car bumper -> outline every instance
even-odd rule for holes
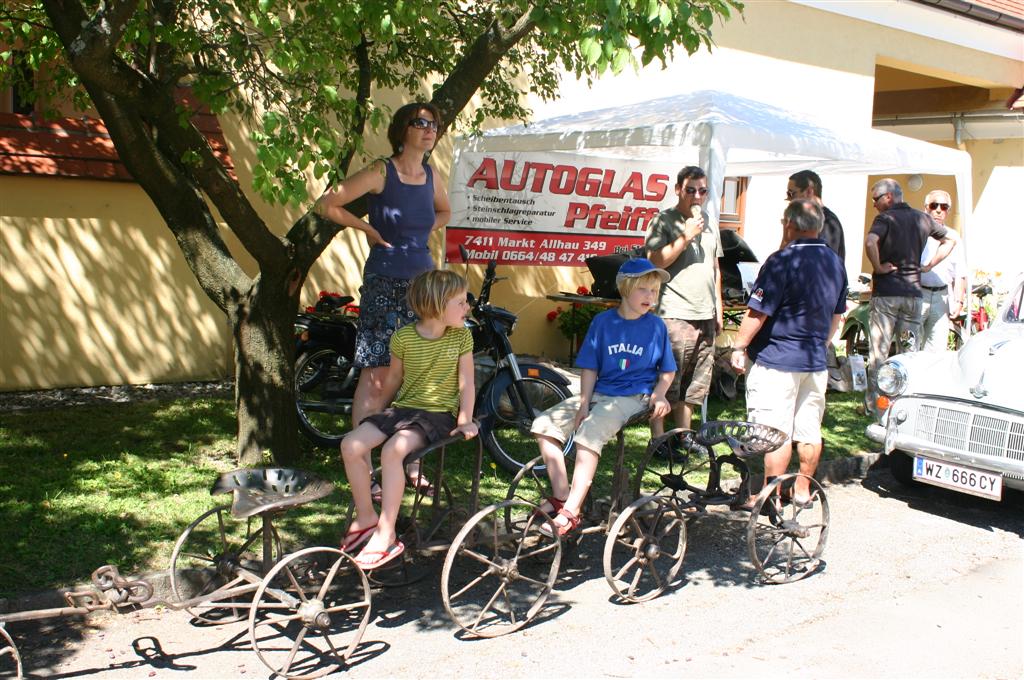
[[[988,409],[959,401],[911,397],[896,399],[882,417],[880,423],[869,425],[866,433],[869,439],[883,445],[885,454],[895,450],[1001,475],[1005,486],[1024,490],[1024,415]]]

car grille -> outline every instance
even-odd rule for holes
[[[1007,458],[1018,461],[1024,461],[1024,421],[1006,419],[959,409],[920,403],[918,410],[915,431],[916,436],[935,443],[976,454]],[[1006,475],[1016,478],[1024,478],[1019,475]]]

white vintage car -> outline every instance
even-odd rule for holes
[[[972,336],[959,352],[926,353],[918,352],[897,355],[887,360],[878,371],[878,391],[891,403],[881,412],[880,423],[867,427],[868,438],[884,445],[894,477],[902,483],[922,482],[991,499],[1001,499],[1003,487],[1024,489],[1024,277],[1020,276],[990,328]]]

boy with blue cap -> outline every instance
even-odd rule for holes
[[[531,428],[545,462],[553,493],[539,508],[554,517],[555,530],[561,537],[579,526],[579,511],[591,485],[603,446],[633,415],[651,409],[653,417],[661,418],[672,410],[665,394],[677,369],[665,323],[652,312],[658,301],[660,286],[669,280],[669,274],[644,258],[634,258],[623,263],[616,276],[616,285],[622,297],[619,307],[595,316],[584,338],[575,363],[581,370],[581,393],[558,404],[536,418]],[[570,485],[562,452],[564,442],[574,434],[576,445],[575,469]],[[539,530],[550,535],[550,524],[543,524]]]

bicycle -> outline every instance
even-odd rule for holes
[[[977,284],[972,290],[972,296],[977,299],[976,304],[970,311],[970,334],[974,335],[989,327],[991,321],[985,303],[985,298],[993,293],[990,284]],[[958,316],[951,318],[948,346],[949,350],[958,351],[964,344],[964,332],[968,315],[967,310],[962,310]]]

